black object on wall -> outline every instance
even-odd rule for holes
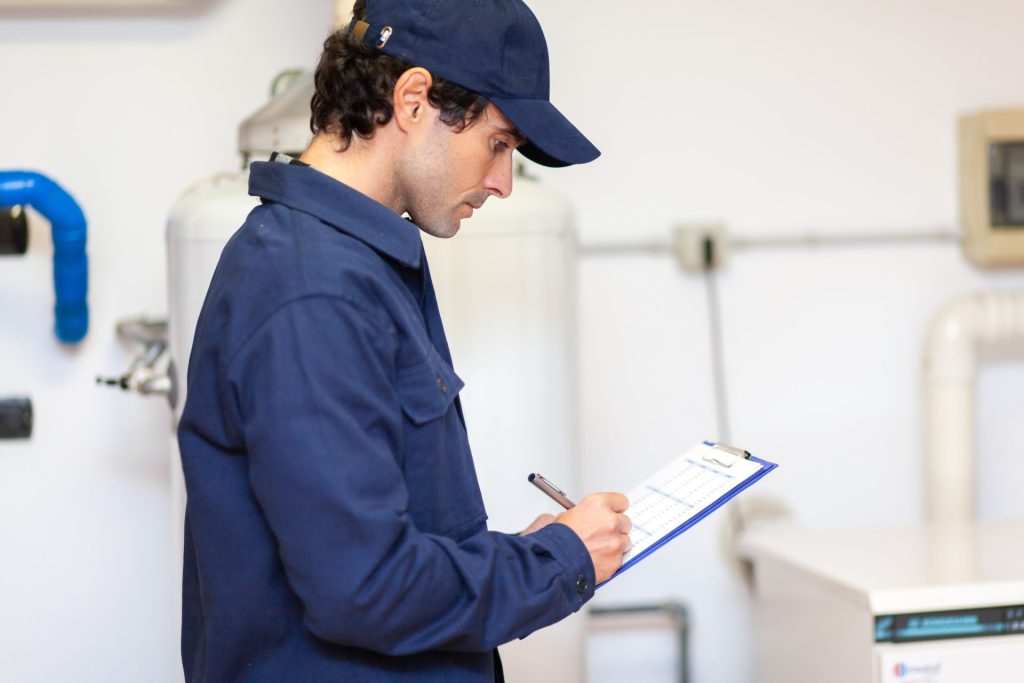
[[[19,206],[12,207],[0,207],[0,255],[8,255],[12,254],[19,255],[26,253],[28,244],[28,229],[26,212]]]
[[[14,398],[12,399],[0,399],[0,439],[26,439],[31,436],[33,423],[33,415],[31,399],[27,398]]]

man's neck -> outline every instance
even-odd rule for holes
[[[404,203],[396,178],[393,148],[387,127],[378,127],[373,138],[365,140],[353,134],[351,142],[344,151],[338,151],[340,146],[338,138],[321,132],[316,134],[310,144],[299,159],[325,174],[339,181],[400,214],[405,211]]]

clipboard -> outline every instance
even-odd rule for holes
[[[741,492],[761,479],[779,465],[752,456],[749,452],[719,442],[703,441],[667,464],[638,486],[626,493],[630,500],[630,507],[626,512],[633,522],[633,528],[629,534],[634,547],[624,556],[623,564],[613,576],[599,586],[605,585],[705,518]]]

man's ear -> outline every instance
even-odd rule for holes
[[[414,67],[404,72],[396,82],[392,96],[392,104],[396,123],[403,132],[409,133],[415,130],[417,126],[430,118],[431,106],[428,98],[428,94],[433,83],[432,75],[425,69],[421,67]]]

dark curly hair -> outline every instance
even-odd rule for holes
[[[314,135],[322,131],[339,137],[342,150],[347,149],[354,134],[364,139],[372,138],[377,127],[389,123],[394,113],[391,100],[395,82],[411,66],[358,40],[344,28],[333,33],[327,38],[314,76],[315,92],[311,101],[310,129]],[[473,123],[489,104],[485,97],[435,76],[427,97],[431,104],[440,110],[440,120],[457,131],[461,131]],[[366,19],[365,0],[356,0],[352,15],[357,19]]]

